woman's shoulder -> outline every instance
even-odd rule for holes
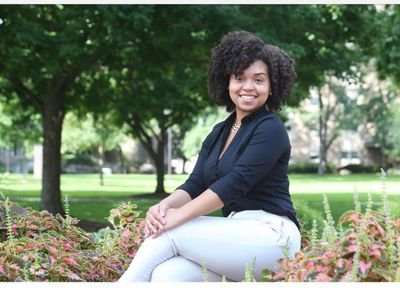
[[[221,132],[224,126],[225,122],[226,121],[222,121],[214,125],[214,126],[211,131],[207,136],[203,142],[206,147],[210,146],[210,145],[218,136]]]
[[[215,124],[211,132],[212,132],[216,130],[221,129],[225,124],[227,120],[225,120],[220,122],[216,124]]]
[[[255,122],[256,126],[262,125],[260,126],[264,127],[266,126],[270,127],[274,127],[277,129],[282,129],[286,130],[285,126],[281,119],[276,113],[270,111],[266,111],[263,113],[257,118]]]

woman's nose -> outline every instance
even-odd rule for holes
[[[253,90],[254,88],[254,86],[251,80],[246,80],[248,81],[244,81],[242,89],[247,90],[245,91]]]

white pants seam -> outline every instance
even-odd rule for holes
[[[172,240],[170,236],[169,231],[165,231],[167,232],[163,232],[165,233],[168,240],[172,248],[174,255],[177,256],[179,255],[179,252],[176,246],[174,241]]]

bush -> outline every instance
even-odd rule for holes
[[[293,174],[317,174],[319,165],[320,164],[316,163],[303,162],[301,163],[294,163],[289,165],[288,169],[288,173]],[[335,170],[333,164],[328,164],[327,167],[327,173],[331,173]]]
[[[96,233],[88,233],[76,226],[78,220],[69,216],[66,204],[67,217],[54,216],[46,211],[39,212],[29,208],[21,208],[14,202],[0,202],[0,281],[116,281],[128,267],[138,248],[144,240],[142,230],[144,222],[140,218],[136,206],[130,203],[124,203],[110,211],[109,220],[113,228],[105,228]],[[284,258],[279,260],[280,271],[276,272],[265,271],[263,281],[295,281],[302,282],[325,281],[400,281],[400,218],[392,216],[397,213],[400,206],[389,203],[385,191],[382,192],[382,208],[377,211],[372,210],[372,196],[370,195],[364,212],[361,211],[361,204],[355,196],[355,210],[346,212],[340,217],[338,225],[335,226],[326,196],[324,202],[324,209],[326,216],[321,225],[320,212],[310,208],[305,201],[296,203],[299,218],[307,229],[302,231],[303,240],[301,252],[297,253],[294,259]],[[322,225],[324,230],[318,230]]]
[[[379,167],[376,165],[370,165],[354,164],[350,164],[339,168],[338,170],[347,170],[351,172],[352,173],[375,173],[379,172]]]
[[[121,204],[118,208],[111,210],[110,220],[113,225],[113,229],[109,228],[98,234],[91,234],[87,233],[75,225],[79,221],[68,216],[64,218],[59,215],[54,216],[46,211],[39,212],[30,208],[24,209],[14,203],[6,201],[0,203],[0,281],[116,281],[127,268],[134,254],[143,240],[141,231],[143,222],[138,217],[139,213],[133,210],[137,207],[129,203]]]
[[[281,259],[280,264],[281,270],[277,273],[267,273],[265,277],[266,281],[293,281],[300,282],[331,281],[365,281],[369,282],[396,281],[400,281],[400,256],[395,254],[399,247],[399,241],[400,219],[390,222],[394,229],[392,232],[385,229],[387,224],[383,215],[376,213],[361,214],[354,211],[349,211],[341,217],[340,223],[343,224],[348,221],[352,227],[339,234],[336,241],[331,244],[325,240],[320,240],[316,246],[310,245],[301,252],[297,253],[295,259]]]
[[[86,154],[79,154],[75,155],[71,158],[66,159],[65,161],[65,165],[82,165],[94,167],[97,166],[96,160],[91,156]]]
[[[355,196],[355,210],[346,212],[340,217],[338,226],[335,228],[327,199],[323,202],[326,215],[325,226],[320,239],[314,226],[309,234],[301,235],[306,237],[303,241],[302,251],[297,253],[294,259],[284,258],[279,260],[280,271],[275,273],[266,270],[263,280],[268,281],[322,282],[331,281],[351,281],[384,282],[400,281],[400,218],[393,217],[390,212],[391,207],[388,202],[386,194],[383,192],[383,204],[382,211],[372,211],[372,196],[370,195],[365,212],[361,213],[361,204]]]
[[[296,211],[297,217],[300,221],[302,228],[302,230],[309,231],[312,229],[314,221],[318,227],[322,227],[324,223],[324,215],[322,210],[319,210],[311,208],[306,201],[300,200],[302,201],[298,201],[294,202],[295,209]]]

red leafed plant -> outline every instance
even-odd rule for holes
[[[400,281],[400,218],[391,217],[387,198],[383,192],[383,212],[372,211],[372,198],[370,194],[365,213],[361,212],[360,203],[356,194],[356,211],[347,211],[339,219],[338,228],[334,227],[330,212],[329,205],[325,196],[325,210],[327,217],[323,234],[320,240],[314,232],[307,241],[303,241],[302,251],[297,253],[294,259],[285,258],[279,260],[280,271],[275,273],[266,270],[263,281],[317,282],[340,281],[352,281],[385,282]]]
[[[344,224],[347,222],[351,225],[338,239],[332,246],[326,241],[320,241],[318,247],[304,247],[303,251],[297,253],[295,259],[281,259],[280,264],[281,270],[276,273],[267,273],[265,280],[274,281],[298,281],[302,282],[327,281],[367,281],[371,282],[392,281],[399,281],[398,276],[399,273],[400,259],[396,253],[399,248],[400,238],[399,218],[393,224],[393,235],[389,235],[384,228],[385,220],[383,216],[378,213],[370,213],[367,215],[361,215],[354,211],[349,211],[342,215],[340,223]],[[361,226],[367,230],[360,231]],[[393,251],[389,250],[393,247]]]
[[[127,267],[132,257],[143,240],[141,232],[141,221],[138,217],[139,213],[133,209],[137,207],[127,202],[111,211],[113,229],[108,229],[108,238],[103,238],[97,234],[87,233],[75,225],[79,221],[68,216],[64,218],[59,215],[54,216],[46,211],[38,212],[30,208],[24,209],[9,201],[0,202],[0,281],[116,281]]]

